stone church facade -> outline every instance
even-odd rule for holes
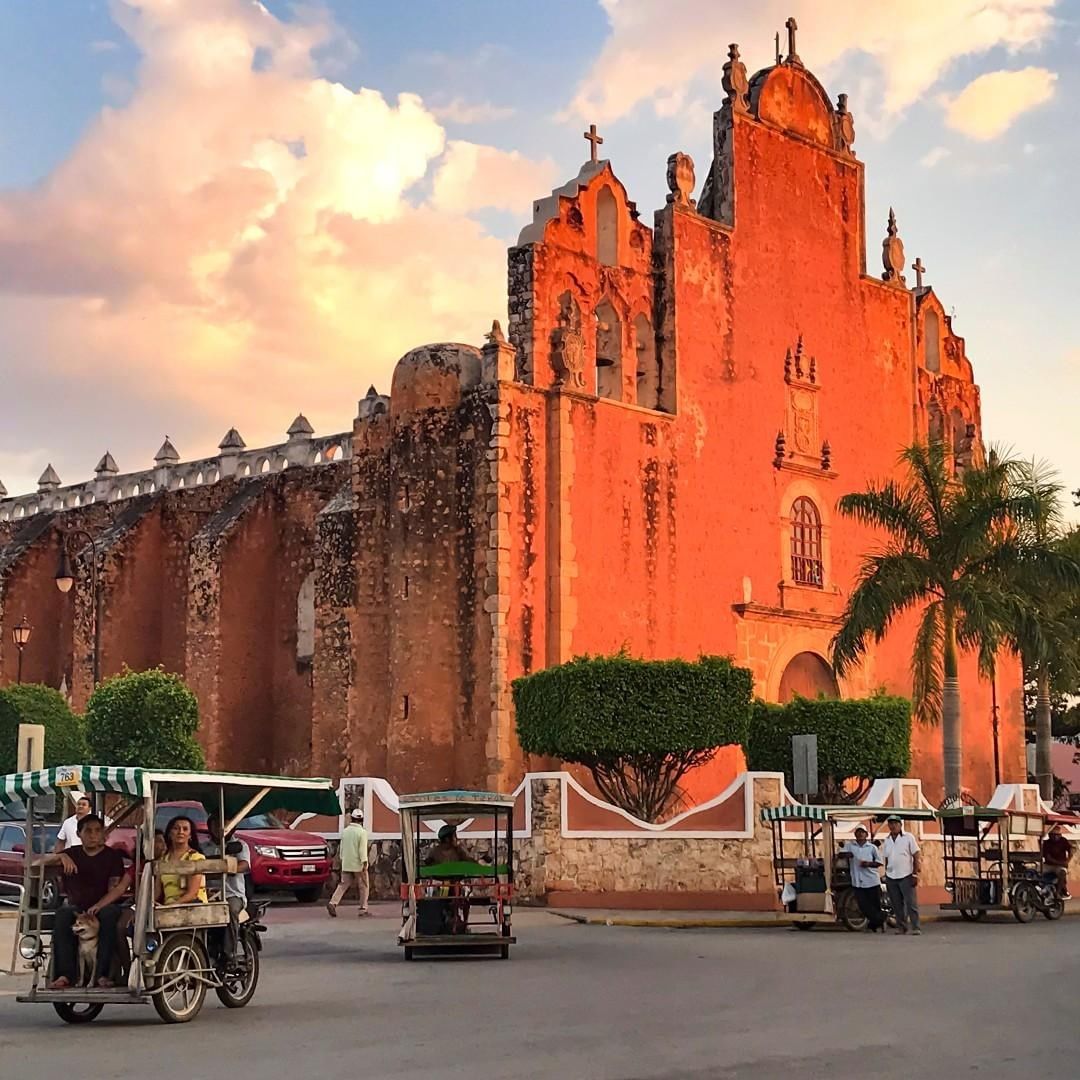
[[[92,688],[96,655],[101,674],[161,664],[184,675],[199,697],[208,759],[216,768],[385,776],[400,790],[466,785],[512,788],[529,765],[516,743],[510,689],[514,677],[576,656],[625,648],[647,657],[727,653],[753,671],[757,694],[775,701],[796,692],[862,695],[882,686],[907,694],[914,619],[902,620],[856,675],[837,686],[826,662],[848,589],[874,536],[835,513],[838,498],[894,471],[899,451],[917,438],[944,437],[958,469],[983,453],[978,391],[964,346],[918,261],[909,267],[894,216],[884,230],[880,272],[868,272],[863,163],[853,154],[854,124],[844,95],[835,104],[796,54],[792,29],[787,58],[749,78],[733,45],[724,72],[725,100],[714,119],[714,151],[698,195],[694,163],[682,153],[668,159],[668,201],[647,227],[611,165],[595,152],[572,181],[533,204],[533,219],[508,254],[508,329],[494,325],[480,348],[450,343],[416,348],[397,363],[388,397],[371,390],[360,402],[352,432],[318,439],[300,416],[282,445],[251,451],[231,429],[215,457],[183,464],[167,439],[150,470],[122,475],[107,454],[89,483],[63,487],[50,466],[34,495],[0,498],[0,679],[14,681],[17,661],[9,629],[24,613],[35,627],[22,677],[67,688],[81,706]],[[983,797],[993,788],[990,688],[963,660],[965,783]],[[1010,661],[999,672],[1001,779],[1024,780],[1020,671]],[[939,732],[917,730],[914,770],[931,794],[941,783]],[[708,795],[739,766],[730,750],[690,787]],[[65,545],[78,569],[76,588],[63,596],[52,580]],[[97,561],[98,611],[91,598],[90,565]]]

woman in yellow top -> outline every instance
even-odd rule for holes
[[[204,861],[205,857],[199,850],[195,826],[191,819],[185,816],[177,816],[170,821],[165,833],[167,851],[165,857],[166,862],[187,861]],[[182,904],[207,901],[204,875],[198,874],[187,876],[164,874],[160,878],[165,905]]]

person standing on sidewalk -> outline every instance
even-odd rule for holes
[[[884,841],[883,849],[886,871],[886,885],[897,926],[896,933],[905,935],[909,930],[916,935],[921,934],[917,892],[918,881],[921,867],[921,854],[919,846],[913,835],[904,831],[902,819],[894,813],[886,819],[890,834]]]
[[[359,904],[358,916],[363,917],[370,915],[368,907],[369,884],[368,863],[368,834],[363,825],[363,812],[359,807],[351,812],[349,825],[342,832],[339,850],[341,864],[340,881],[327,905],[327,913],[336,918],[338,906],[351,887],[355,886],[358,894]]]
[[[847,843],[844,850],[850,853],[850,872],[852,887],[860,911],[867,920],[869,932],[884,931],[885,917],[881,909],[880,898],[880,873],[882,858],[875,844],[869,841],[867,828],[859,824],[854,830],[854,840]]]

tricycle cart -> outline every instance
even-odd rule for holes
[[[1054,876],[1042,874],[1040,850],[1014,849],[1014,845],[1042,837],[1046,817],[1041,813],[1018,812],[992,807],[962,806],[938,811],[944,840],[943,856],[945,888],[951,895],[950,901],[941,905],[942,910],[956,910],[967,921],[983,920],[989,912],[1011,912],[1020,923],[1030,922],[1040,912],[1053,921],[1064,913],[1064,900],[1058,893]]]
[[[402,839],[402,926],[398,939],[408,961],[418,953],[489,952],[508,960],[511,945],[517,942],[511,928],[513,897],[513,830],[514,796],[488,792],[450,791],[401,796],[399,803]],[[431,825],[455,826],[467,824],[471,833],[491,837],[490,861],[464,860],[425,865],[425,845],[436,838]],[[477,908],[483,908],[491,921],[479,922],[470,918]]]
[[[200,1012],[208,989],[213,989],[226,1007],[239,1008],[251,1001],[259,976],[259,907],[250,921],[240,914],[234,950],[220,945],[231,923],[224,876],[237,871],[237,860],[230,855],[230,837],[238,822],[248,814],[275,809],[337,815],[341,808],[330,781],[252,775],[76,765],[0,776],[0,805],[20,800],[26,804],[27,852],[43,851],[38,834],[47,832],[48,808],[56,793],[74,789],[89,794],[98,812],[108,796],[113,826],[138,824],[131,868],[134,885],[119,922],[114,986],[76,985],[52,990],[52,913],[41,900],[46,869],[41,856],[26,859],[19,920],[18,954],[33,967],[31,989],[17,997],[18,1002],[51,1004],[63,1021],[83,1024],[97,1017],[105,1005],[153,1004],[161,1019],[169,1023],[188,1022]],[[160,802],[196,800],[221,822],[223,857],[181,862],[154,861],[154,809]],[[160,905],[155,902],[161,875],[204,875],[209,901]]]
[[[863,824],[872,838],[875,829],[890,815],[897,815],[905,821],[932,821],[934,811],[927,809],[869,807],[854,804],[834,806],[793,803],[777,807],[763,807],[761,817],[771,827],[774,877],[788,920],[798,929],[809,930],[816,924],[839,922],[852,932],[865,930],[868,922],[859,907],[852,887],[848,852],[837,849],[849,836],[837,839],[838,827],[846,834],[853,833],[856,825]],[[888,900],[882,883],[882,911],[889,913]],[[797,836],[785,835],[785,827],[797,826]]]

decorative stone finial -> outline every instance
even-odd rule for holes
[[[784,463],[786,448],[786,438],[783,431],[778,431],[774,445],[774,457],[773,464],[775,468],[779,469]]]
[[[916,288],[921,290],[924,287],[923,282],[923,275],[927,268],[921,263],[921,257],[917,257],[916,261],[910,267],[916,272]]]
[[[506,340],[499,319],[493,320],[491,330],[483,336],[487,342],[492,345],[506,344]]]
[[[789,346],[786,352],[784,364],[784,376],[786,383],[791,381],[793,365],[793,356],[791,348]]]
[[[667,202],[678,207],[692,209],[697,205],[691,197],[696,181],[694,162],[690,156],[681,152],[676,152],[668,157],[666,175],[669,191]]]
[[[57,489],[61,483],[60,478],[53,467],[50,462],[38,480],[38,492],[48,492]]]
[[[8,494],[7,490],[2,481],[0,481],[0,499],[6,498]]]
[[[506,339],[498,319],[492,321],[491,331],[484,335],[485,343],[481,349],[482,381],[489,384],[512,381],[515,377],[515,366],[516,350]]]
[[[590,144],[590,162],[594,164],[598,162],[598,146],[604,142],[604,138],[597,134],[597,129],[595,124],[590,124],[588,131],[584,132],[583,136]]]
[[[883,241],[882,250],[882,257],[884,269],[882,280],[897,287],[906,287],[906,280],[902,273],[905,265],[905,260],[903,243],[899,237],[895,214],[890,206],[887,235]]]
[[[845,92],[838,96],[836,115],[836,126],[837,148],[843,152],[853,153],[852,146],[855,140],[855,133],[853,117],[848,108],[848,96]]]
[[[825,440],[822,445],[821,452],[821,470],[827,472],[831,470],[831,447],[829,441]]]
[[[787,30],[788,52],[786,59],[786,64],[802,66],[802,62],[796,50],[796,33],[798,29],[798,25],[794,17],[790,17],[785,21],[785,26]]]
[[[95,467],[95,473],[96,477],[100,478],[112,475],[116,475],[119,471],[115,460],[109,451],[106,451]]]
[[[808,374],[809,382],[816,385],[816,357],[811,356],[809,364],[809,370]]]
[[[236,451],[243,450],[247,445],[235,427],[231,427],[226,433],[218,446],[221,451]]]
[[[801,379],[803,376],[803,369],[802,362],[804,351],[803,337],[801,333],[798,338],[794,356],[794,369],[796,377]]]
[[[287,434],[290,440],[305,438],[310,438],[314,433],[314,429],[303,413],[299,413],[287,430]]]
[[[739,47],[737,43],[731,43],[729,47],[728,60],[723,69],[722,86],[726,93],[725,104],[730,105],[733,112],[746,112],[749,106],[748,101],[749,85],[746,66],[740,59]]]
[[[178,452],[171,442],[168,436],[166,436],[164,442],[154,458],[155,463],[160,466],[173,465],[179,462],[180,458]]]

